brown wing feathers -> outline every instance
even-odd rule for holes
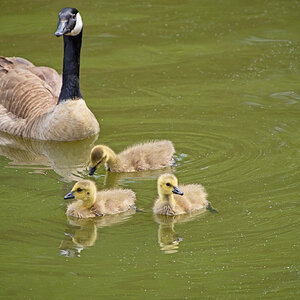
[[[24,120],[18,120],[21,119],[27,119],[27,122],[34,119],[40,115],[48,111],[56,105],[57,101],[57,88],[61,82],[60,76],[52,69],[44,67],[36,67],[27,60],[20,58],[10,58],[0,57],[0,101],[2,118],[0,122],[0,130],[14,134],[19,133],[23,130],[19,126],[24,126]],[[45,81],[50,79],[51,86]]]

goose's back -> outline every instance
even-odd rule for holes
[[[174,152],[175,152],[174,147],[171,141],[163,140],[161,141],[157,141],[140,144],[135,145],[128,148],[119,154],[118,156],[124,166],[125,171],[139,171],[153,169],[157,169],[161,168],[166,167],[172,164]]]

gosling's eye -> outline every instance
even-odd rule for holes
[[[165,185],[170,187],[172,185],[169,183],[165,183],[167,184]]]
[[[78,187],[77,192],[81,192],[82,190],[83,189],[79,188]]]

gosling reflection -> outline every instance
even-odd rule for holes
[[[98,232],[98,228],[101,228],[121,224],[129,220],[136,211],[128,211],[115,215],[109,215],[102,217],[87,219],[79,219],[71,216],[67,216],[67,228],[65,231],[65,239],[61,243],[59,247],[60,251],[60,255],[68,257],[80,257],[82,250],[90,247],[94,245],[97,239]]]
[[[155,215],[155,219],[158,224],[159,222],[158,237],[158,242],[160,246],[162,251],[166,253],[174,253],[178,252],[179,244],[182,240],[182,238],[178,236],[174,229],[175,220],[173,220],[177,217],[173,216]]]
[[[120,182],[123,183],[127,183],[145,180],[145,181],[149,181],[149,179],[157,179],[157,177],[166,172],[171,173],[173,173],[172,172],[174,168],[170,167],[165,167],[167,168],[155,170],[151,170],[139,172],[125,173],[120,173],[106,172],[104,180],[104,187],[107,188],[114,188],[119,186]]]
[[[196,212],[192,214],[186,215],[177,215],[173,216],[163,215],[154,215],[155,221],[159,224],[158,233],[158,242],[162,251],[163,251],[167,254],[175,253],[179,251],[179,244],[184,239],[176,233],[174,228],[175,224],[188,222],[193,220],[197,218],[198,216],[203,214],[207,210],[205,209]]]
[[[30,140],[0,132],[0,154],[11,160],[10,165],[31,169],[35,172],[42,172],[47,169],[52,169],[66,181],[68,182],[80,179],[86,171],[87,164],[90,151],[94,145],[94,144],[97,139],[97,135],[88,139],[79,141],[68,142],[46,141]]]

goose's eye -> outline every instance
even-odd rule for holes
[[[81,192],[82,190],[83,189],[79,188],[78,187],[77,192]]]
[[[170,187],[172,185],[169,183],[165,183],[167,184],[165,185]]]
[[[74,13],[72,16],[73,19],[76,19],[76,15]]]

